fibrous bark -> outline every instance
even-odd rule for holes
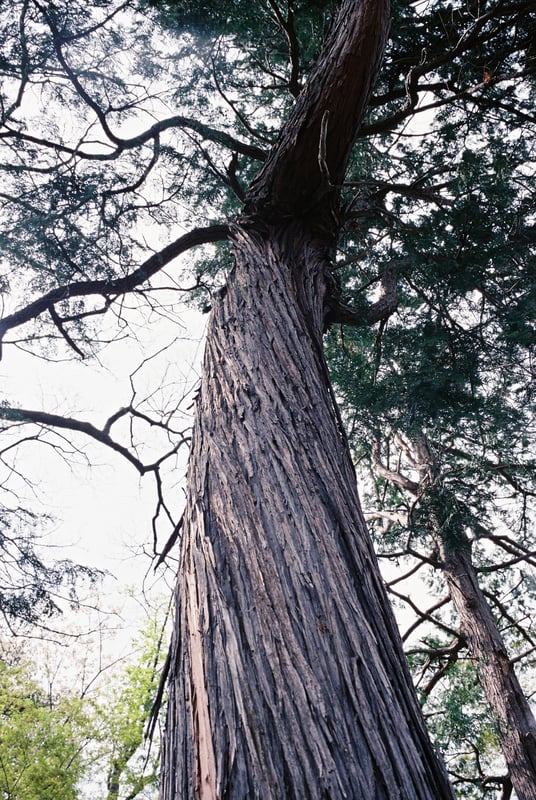
[[[173,652],[163,797],[316,798],[437,798],[452,797],[426,734],[360,509],[353,469],[341,431],[320,347],[322,330],[322,254],[315,251],[309,236],[291,227],[285,236],[237,230],[236,271],[214,313],[208,337],[189,476],[190,501],[185,519],[178,587],[179,616]]]
[[[171,653],[167,728],[164,741],[162,796],[165,800],[189,798],[344,798],[436,800],[453,796],[428,738],[360,508],[353,469],[322,353],[322,335],[329,306],[329,256],[337,231],[336,214],[340,180],[375,77],[388,30],[388,2],[346,0],[342,6],[316,70],[246,200],[244,217],[232,230],[236,265],[210,319],[192,447],[177,588],[177,618]]]

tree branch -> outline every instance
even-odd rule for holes
[[[155,469],[154,465],[144,465],[125,447],[111,438],[106,427],[103,431],[90,423],[68,417],[34,410],[12,407],[0,406],[0,418],[13,423],[29,423],[81,433],[108,447],[124,457],[142,475]]]
[[[385,267],[381,277],[381,295],[377,301],[364,310],[355,308],[344,303],[336,297],[329,297],[326,319],[327,323],[339,323],[357,327],[369,326],[379,322],[385,322],[398,308],[398,291],[397,272],[400,264],[394,266],[390,264]]]
[[[301,90],[301,86],[299,80],[300,67],[299,62],[300,51],[299,44],[293,22],[293,14],[290,2],[288,5],[287,18],[284,17],[276,1],[274,0],[267,0],[273,11],[277,22],[283,31],[287,39],[289,49],[290,75],[288,84],[288,88],[293,97],[297,98]]]
[[[419,483],[413,481],[406,477],[399,471],[394,471],[389,469],[382,463],[380,446],[379,442],[375,442],[372,449],[372,461],[375,471],[382,477],[407,491],[414,496],[419,496],[421,489]]]
[[[121,278],[77,281],[56,288],[12,314],[5,317],[0,321],[0,344],[7,331],[32,320],[39,316],[57,303],[71,298],[97,295],[109,298],[113,298],[131,291],[145,282],[175,258],[195,246],[225,240],[229,236],[229,225],[214,225],[204,228],[198,228],[185,234],[149,258],[135,271]]]
[[[21,141],[43,146],[56,151],[87,160],[102,161],[114,160],[125,151],[141,146],[167,130],[175,128],[184,128],[198,133],[205,139],[224,146],[230,150],[263,162],[267,156],[266,151],[257,146],[249,144],[238,139],[223,131],[218,130],[197,120],[180,115],[175,115],[158,122],[136,136],[124,139],[114,136],[113,142],[116,146],[107,153],[94,153],[83,150],[78,147],[72,147],[4,126],[4,130],[0,134],[0,139],[15,138]]]

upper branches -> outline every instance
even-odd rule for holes
[[[78,68],[72,66],[68,50],[73,46],[79,52],[81,44],[97,32],[104,29],[114,17],[127,8],[128,3],[122,4],[102,20],[74,33],[59,27],[61,23],[65,26],[67,20],[55,21],[59,13],[34,0],[32,4],[37,9],[50,31],[52,53],[46,50],[32,61],[27,52],[27,42],[37,35],[30,28],[30,16],[27,3],[22,9],[20,20],[20,38],[22,57],[21,66],[13,65],[13,76],[20,70],[20,79],[15,102],[10,105],[3,104],[0,139],[24,142],[48,149],[61,155],[96,161],[108,161],[116,159],[127,150],[138,149],[148,142],[152,142],[164,132],[171,129],[191,130],[205,139],[253,159],[264,160],[267,153],[259,147],[240,140],[221,128],[214,127],[193,116],[174,114],[158,121],[134,136],[122,136],[112,128],[111,119],[121,120],[121,115],[138,110],[146,115],[154,113],[154,105],[149,97],[140,92],[125,103],[125,96],[114,102],[109,88],[98,91],[99,81],[111,83],[116,81],[116,93],[122,89],[125,95],[132,94],[133,87],[112,76],[101,75],[86,64]],[[29,133],[14,113],[21,106],[25,92],[41,82],[50,84],[54,81],[70,84],[74,92],[73,100],[94,113],[104,139],[87,141],[86,148],[83,141],[69,147],[59,136],[56,140]],[[53,52],[58,68],[52,59]]]
[[[500,1],[490,3],[474,3],[456,8],[439,6],[410,20],[399,14],[395,20],[392,42],[379,86],[371,101],[371,118],[360,130],[361,136],[392,131],[404,121],[418,114],[429,114],[438,109],[468,103],[479,109],[494,109],[520,123],[536,121],[530,103],[520,92],[513,103],[511,99],[524,79],[535,74],[536,66],[532,45],[534,34],[533,14],[536,9],[535,0],[520,0],[508,3]],[[407,36],[410,24],[414,26],[413,36]]]
[[[196,229],[184,235],[157,253],[151,256],[137,269],[128,275],[118,278],[78,281],[66,284],[51,290],[32,302],[0,320],[0,344],[6,332],[37,318],[46,311],[50,312],[55,325],[61,329],[62,323],[70,320],[62,320],[54,309],[56,304],[74,298],[93,296],[105,298],[105,308],[116,298],[133,290],[147,281],[172,260],[195,246],[223,240],[227,238],[229,231],[228,225],[216,225],[206,228]]]

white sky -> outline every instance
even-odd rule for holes
[[[169,570],[166,582],[156,580],[147,554],[153,551],[151,520],[155,504],[154,478],[150,473],[143,477],[120,455],[82,435],[66,431],[61,434],[84,449],[92,466],[88,466],[80,456],[65,461],[42,442],[28,443],[21,448],[17,467],[35,483],[35,494],[18,483],[29,507],[49,514],[57,520],[46,540],[51,549],[46,558],[65,558],[111,572],[115,579],[103,582],[101,601],[106,608],[123,608],[126,626],[136,625],[141,614],[141,586],[153,587],[153,592],[169,592]],[[134,380],[140,398],[162,382],[164,372],[169,394],[191,391],[198,380],[203,346],[202,339],[206,317],[186,307],[181,313],[182,328],[163,319],[152,321],[151,326],[139,333],[143,341],[127,339],[102,350],[100,364],[62,361],[46,361],[12,347],[5,347],[0,369],[2,396],[22,407],[70,416],[101,426],[110,415],[130,402],[132,393],[129,376],[145,358],[178,337],[169,351],[147,363]],[[151,463],[155,453],[163,453],[162,447],[151,452],[151,440],[158,441],[158,434],[153,428],[143,427],[148,450],[140,459]],[[186,473],[187,449],[182,447],[176,464],[174,479],[179,485]],[[126,426],[112,427],[113,437],[128,445]],[[178,485],[172,491],[176,514],[182,503],[182,488]],[[134,589],[135,600],[125,601],[125,586]],[[169,528],[162,527],[160,549],[169,534]],[[180,421],[179,428],[186,427],[187,421]]]

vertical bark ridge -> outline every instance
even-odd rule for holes
[[[408,799],[453,797],[429,743],[360,509],[351,460],[339,430],[320,349],[323,309],[322,281],[314,274],[299,282],[296,278],[320,267],[298,230],[280,240],[242,231],[236,243],[237,267],[210,324],[189,475],[190,499],[185,515],[178,590],[178,615],[170,693],[168,730],[177,731],[175,741],[167,740],[163,777],[165,798],[404,798]],[[297,285],[316,302],[307,315]],[[211,750],[201,738],[208,717],[211,730]],[[202,666],[197,659],[199,646],[203,652]]]

